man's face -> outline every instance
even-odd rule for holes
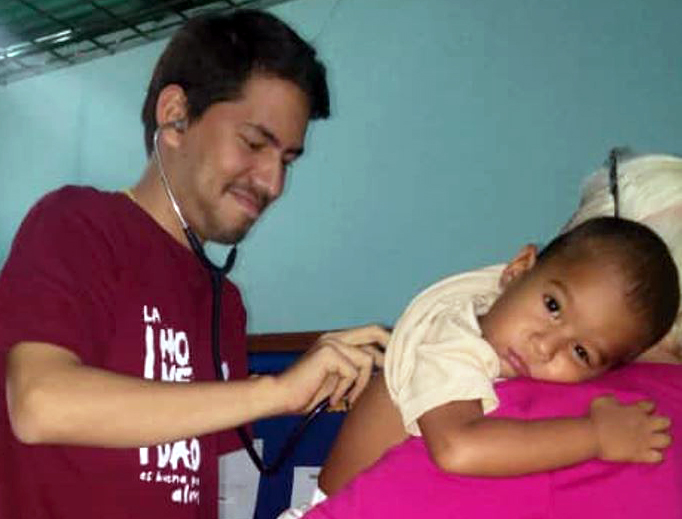
[[[576,382],[595,377],[631,354],[641,350],[642,335],[638,320],[627,307],[624,298],[624,282],[621,275],[614,266],[605,261],[568,261],[561,254],[516,274],[506,285],[502,294],[486,315],[480,318],[484,338],[493,346],[501,360],[501,376],[509,378],[519,376],[559,382]]]
[[[174,176],[171,180],[181,207],[190,225],[202,238],[222,243],[235,243],[243,237],[269,204],[281,194],[288,165],[302,153],[304,140],[309,117],[309,105],[305,93],[292,82],[268,76],[254,75],[245,83],[241,97],[234,101],[217,103],[210,106],[200,118],[193,122],[182,136],[175,150],[173,164]]]

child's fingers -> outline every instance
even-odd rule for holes
[[[651,432],[652,431],[663,431],[668,430],[671,424],[671,420],[664,416],[658,415],[654,415],[656,416],[652,416],[649,422]]]
[[[592,401],[592,405],[596,407],[602,407],[606,405],[610,405],[617,404],[616,400],[613,396],[609,394],[605,394],[594,398]]]
[[[636,406],[640,409],[647,413],[649,413],[653,411],[655,407],[655,406],[654,402],[647,400],[643,400],[636,403]]]
[[[645,451],[641,459],[637,460],[640,462],[645,463],[660,463],[663,459],[663,455],[661,451],[653,449]]]
[[[669,446],[672,440],[670,434],[660,433],[656,433],[651,436],[649,443],[649,446],[654,449],[663,449]]]

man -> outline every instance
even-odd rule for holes
[[[0,367],[6,374],[6,409],[0,422],[3,459],[0,471],[0,516],[8,518],[215,518],[217,501],[217,455],[241,447],[234,432],[218,433],[262,417],[309,409],[328,395],[335,403],[349,390],[353,401],[365,386],[377,354],[365,344],[385,343],[389,334],[376,326],[325,335],[299,362],[281,375],[246,379],[245,313],[237,288],[225,279],[222,294],[220,369],[229,382],[216,382],[211,349],[211,278],[190,248],[189,236],[231,244],[240,241],[267,206],[281,194],[287,166],[302,154],[308,120],[329,116],[329,101],[324,69],[313,49],[277,18],[254,10],[192,20],[174,37],[159,60],[150,83],[142,115],[149,161],[140,182],[126,193],[105,193],[91,188],[67,187],[47,195],[32,209],[21,226],[0,279]]]

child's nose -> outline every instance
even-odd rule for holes
[[[561,338],[558,333],[552,332],[537,334],[534,343],[534,351],[538,360],[542,362],[548,362],[553,359],[560,346]]]

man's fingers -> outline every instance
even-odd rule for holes
[[[339,332],[334,332],[339,334],[345,342],[351,343],[356,345],[363,344],[374,343],[385,344],[390,336],[390,334],[383,328],[377,325],[368,325],[366,326],[358,327]]]
[[[332,405],[336,405],[342,398],[347,397],[350,402],[354,402],[367,385],[375,365],[383,366],[383,353],[372,344],[384,345],[391,336],[388,331],[377,325],[370,325],[341,331],[326,333],[320,336],[313,347],[305,354],[312,365],[316,364],[327,373],[320,380],[320,385],[305,407],[309,409],[328,396]]]
[[[380,368],[384,368],[384,353],[374,346],[370,345],[366,345],[361,347],[362,351],[363,351],[372,357],[372,362],[373,366]]]
[[[371,346],[364,346],[360,347],[354,346],[333,338],[325,340],[324,345],[331,347],[340,355],[344,357],[359,370],[366,370],[370,372],[377,362],[383,364],[383,354],[375,348]]]
[[[365,348],[359,348],[352,346],[344,346],[338,348],[340,355],[346,356],[351,363],[357,368],[357,377],[353,381],[354,385],[347,396],[352,404],[364,389],[369,381],[374,367],[375,356],[369,347]]]
[[[331,405],[336,405],[349,389],[361,372],[361,366],[356,365],[342,350],[342,346],[327,344],[328,347],[322,348],[318,354],[326,356],[326,369],[328,374],[313,400],[312,405],[314,405],[329,395]]]
[[[354,383],[354,379],[346,378],[341,378],[338,382],[336,387],[330,397],[330,402],[332,406],[337,405],[345,396],[349,391]]]
[[[369,363],[362,367],[357,378],[353,387],[348,395],[350,405],[352,405],[359,396],[364,390],[368,383],[371,377],[372,372],[373,364],[371,356],[368,356],[369,360]]]
[[[366,344],[370,344],[374,343],[386,346],[390,337],[390,333],[384,328],[378,325],[365,325],[367,326],[358,327],[340,331],[327,333],[321,336],[320,340],[328,337],[338,339],[345,343],[356,346]]]
[[[340,347],[330,348],[328,355],[330,355],[330,364],[328,370],[329,372],[338,374],[341,379],[350,379],[351,381],[356,379],[359,373],[361,366],[346,355]]]
[[[336,332],[332,332],[324,334],[318,339],[316,347],[321,348],[328,346],[338,349],[340,353],[344,354],[357,366],[364,366],[368,365],[373,366],[383,367],[383,352],[374,345],[384,346],[390,337],[390,333],[383,328],[377,325],[370,325]]]
[[[310,412],[331,393],[332,388],[336,386],[336,382],[331,382],[326,380],[309,401],[305,407],[302,411],[304,413],[308,413]],[[336,377],[334,374],[332,377]]]

